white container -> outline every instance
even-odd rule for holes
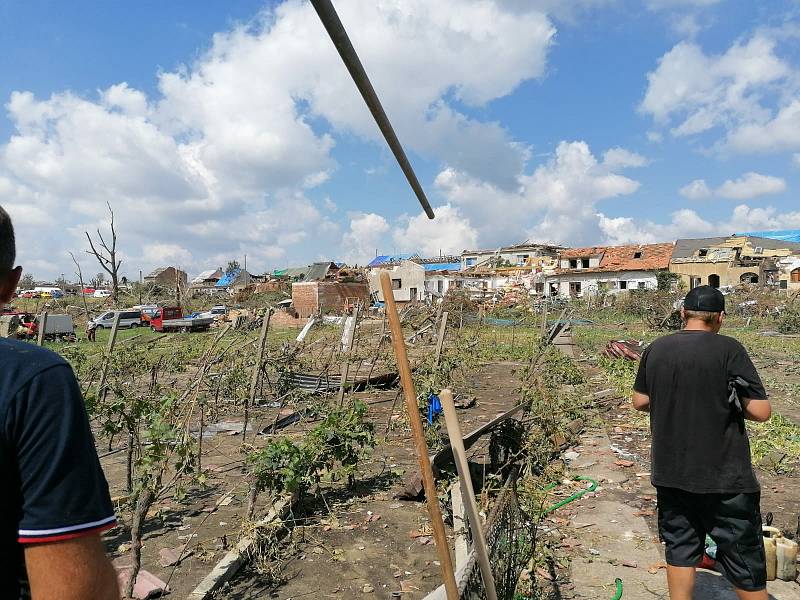
[[[765,549],[767,581],[772,581],[776,579],[777,571],[777,540],[782,538],[782,534],[780,530],[774,527],[766,526],[761,526],[765,536],[763,540]]]
[[[795,541],[784,538],[776,538],[776,578],[786,581],[794,581],[797,575],[797,567],[798,545]]]

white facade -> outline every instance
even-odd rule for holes
[[[599,271],[582,273],[578,270],[573,272],[549,276],[545,288],[545,294],[549,296],[572,297],[584,297],[588,295],[595,295],[601,291],[613,293],[631,289],[657,289],[657,279],[655,273],[651,271],[635,271],[607,272]]]
[[[370,293],[377,297],[378,301],[383,302],[384,298],[380,283],[380,273],[384,271],[389,272],[392,282],[394,301],[401,302],[421,301],[425,299],[425,286],[426,280],[424,266],[413,262],[404,260],[399,265],[375,268],[370,271],[368,277],[370,289]]]
[[[779,289],[800,290],[800,256],[794,255],[785,257],[777,261],[778,266],[780,270],[778,277]]]
[[[460,277],[455,277],[451,274],[446,274],[442,272],[437,272],[426,272],[425,277],[425,289],[427,293],[435,297],[440,297],[446,295],[451,288],[461,287],[461,281]]]

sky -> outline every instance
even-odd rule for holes
[[[131,279],[158,266],[176,264],[192,274],[237,260],[255,273],[327,259],[363,265],[377,254],[412,252],[430,256],[532,241],[577,245],[644,243],[756,230],[800,228],[800,3],[796,0],[442,0],[334,0],[335,6],[437,214],[432,222],[424,215],[309,2],[302,0],[136,2],[9,0],[0,4],[0,204],[11,214],[17,230],[18,262],[38,279],[75,278],[70,251],[79,257],[85,276],[100,270],[87,250],[86,232],[108,231],[108,202],[114,211],[123,273]]]

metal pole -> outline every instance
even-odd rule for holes
[[[437,342],[435,358],[435,364],[438,365],[440,361],[445,336],[448,317],[449,313],[447,311],[443,311],[441,318],[440,325]]]
[[[435,215],[385,112],[375,91],[338,15],[330,0],[310,0],[337,50],[401,168],[428,218],[433,219]]]
[[[437,495],[437,491],[416,397],[409,361],[391,285],[391,279],[387,270],[380,273],[380,281],[390,328],[392,341],[405,400],[408,417],[412,430],[430,518],[433,529],[435,543],[448,600],[458,600],[459,596],[445,530]]]
[[[487,546],[479,514],[459,424],[454,405],[452,393],[449,389],[443,389],[439,395],[443,410],[447,429],[461,486],[462,498],[467,515],[486,593],[487,600],[497,600],[497,595],[489,558]]]

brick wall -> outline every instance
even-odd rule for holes
[[[312,282],[305,283],[293,283],[292,288],[292,299],[293,305],[298,314],[299,318],[303,319],[316,312],[326,312],[330,311],[341,314],[348,299],[358,298],[368,305],[370,301],[369,286],[365,283]]]

